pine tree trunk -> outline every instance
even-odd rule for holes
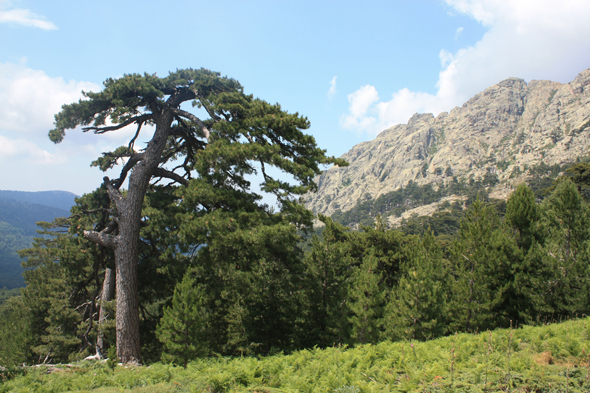
[[[105,358],[104,343],[104,329],[103,325],[106,323],[107,315],[104,305],[112,299],[114,295],[115,291],[115,278],[114,271],[107,267],[105,271],[105,274],[101,296],[98,326],[98,334],[96,346],[97,354],[101,358]]]
[[[116,318],[116,329],[117,355],[122,363],[141,363],[140,329],[138,287],[139,240],[142,204],[152,172],[147,167],[144,162],[140,162],[133,171],[130,177],[128,194],[116,205],[120,213],[119,220],[119,233],[115,250],[116,278],[116,301],[117,305]]]
[[[138,270],[139,255],[138,254],[139,220],[135,226],[128,220],[121,220],[126,223],[120,226],[120,235],[119,244],[115,251],[117,296],[116,327],[117,355],[122,363],[142,363],[139,328]],[[122,216],[127,216],[129,212],[125,212]]]
[[[138,286],[139,241],[143,201],[152,175],[157,168],[167,140],[173,116],[168,112],[158,119],[154,135],[144,152],[144,158],[132,169],[129,179],[129,188],[126,196],[119,194],[115,203],[119,212],[118,222],[119,232],[115,250],[117,304],[116,319],[117,355],[122,363],[141,363],[140,328]]]

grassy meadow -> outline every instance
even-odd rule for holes
[[[590,317],[554,324],[514,329],[503,329],[475,334],[459,334],[426,342],[383,342],[376,345],[366,345],[353,348],[339,347],[298,351],[292,354],[263,357],[225,358],[207,358],[192,362],[185,368],[160,363],[138,367],[124,367],[102,362],[82,362],[68,365],[46,366],[3,370],[0,392],[159,392],[332,392],[336,393],[375,392],[589,392]]]

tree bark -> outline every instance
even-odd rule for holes
[[[116,270],[116,301],[117,305],[116,318],[116,329],[117,355],[122,363],[141,363],[140,329],[138,286],[139,243],[143,201],[150,181],[159,164],[169,134],[172,117],[171,113],[165,113],[158,120],[156,124],[156,130],[144,153],[144,158],[131,169],[128,193],[124,196],[112,187],[109,188],[109,194],[119,213],[118,222],[119,232],[117,236],[114,250]]]
[[[116,331],[117,355],[122,363],[142,363],[141,353],[139,327],[138,270],[139,254],[138,250],[139,228],[139,221],[133,226],[133,212],[124,211],[121,218],[123,222],[120,226],[120,237],[118,246],[115,250],[116,278],[117,295],[116,300],[117,305],[116,318]],[[143,198],[138,201],[129,201],[141,204]]]
[[[105,274],[101,296],[98,326],[98,334],[96,346],[97,355],[101,358],[105,358],[104,337],[104,328],[103,326],[106,321],[108,316],[106,311],[104,305],[108,302],[114,297],[115,291],[115,275],[113,270],[107,267],[105,271]]]

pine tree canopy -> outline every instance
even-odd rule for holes
[[[102,134],[116,131],[131,125],[137,126],[137,132],[127,145],[106,153],[92,164],[103,170],[112,168],[120,158],[129,159],[114,184],[120,187],[130,169],[147,158],[147,150],[135,149],[135,143],[144,125],[169,127],[165,148],[158,160],[158,167],[153,177],[166,177],[179,182],[195,177],[193,171],[204,171],[200,175],[231,174],[231,181],[238,187],[249,186],[243,175],[260,171],[264,178],[263,189],[284,197],[292,193],[301,194],[317,187],[312,180],[319,171],[319,165],[335,163],[345,165],[344,161],[324,156],[325,151],[318,148],[313,137],[301,132],[309,127],[309,121],[297,113],[290,114],[282,110],[279,104],[271,104],[243,93],[243,87],[235,80],[204,69],[178,70],[163,78],[148,74],[129,74],[117,79],[106,79],[102,92],[83,92],[85,98],[76,103],[63,106],[62,111],[55,116],[55,128],[49,132],[49,138],[56,143],[62,142],[67,130],[82,126],[82,130]],[[293,185],[271,177],[264,165],[277,167],[293,176],[297,182]],[[203,119],[179,107],[190,100],[193,107],[202,108],[208,117]],[[160,166],[172,161],[179,165],[175,171],[168,171]],[[154,138],[151,143],[162,143]],[[257,169],[253,163],[263,165]]]

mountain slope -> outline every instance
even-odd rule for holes
[[[0,197],[0,222],[5,222],[22,231],[27,236],[36,236],[36,232],[39,228],[35,223],[41,221],[51,222],[57,217],[66,217],[70,215],[69,210],[62,209],[36,203],[28,203],[11,199],[5,199]]]
[[[0,222],[0,288],[6,288],[11,289],[25,286],[24,279],[22,275],[23,269],[21,266],[21,260],[17,253],[17,251],[30,246],[33,238],[32,236],[25,236],[22,231],[4,222]]]
[[[435,117],[431,114],[416,114],[405,124],[397,125],[380,133],[374,140],[356,145],[342,157],[351,164],[347,167],[333,167],[316,178],[320,191],[306,197],[306,205],[315,212],[331,215],[337,211],[346,212],[359,203],[400,189],[411,181],[421,185],[432,184],[435,190],[457,181],[462,182],[489,180],[491,196],[505,199],[517,185],[531,176],[531,168],[541,165],[561,165],[575,161],[579,157],[586,155],[590,144],[590,70],[585,70],[568,84],[546,81],[532,81],[527,84],[523,79],[509,78],[474,96],[461,107],[456,107],[449,113],[444,112]]]

